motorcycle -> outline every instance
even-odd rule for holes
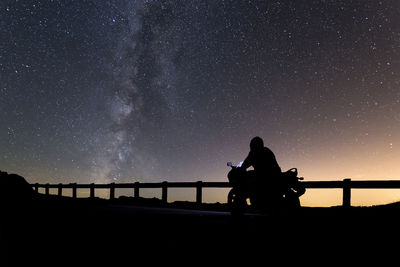
[[[287,208],[291,209],[301,207],[299,197],[304,194],[306,190],[304,186],[300,181],[304,179],[303,177],[298,177],[297,167],[284,172],[283,171],[279,177],[272,178],[265,181],[256,177],[254,170],[247,171],[241,167],[242,162],[234,166],[231,161],[226,164],[231,168],[227,176],[232,189],[228,192],[227,202],[233,215],[238,215],[242,214],[250,207],[254,208],[262,212],[267,212],[272,208]]]

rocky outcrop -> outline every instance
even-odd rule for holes
[[[16,174],[9,174],[6,172],[0,171],[0,200],[2,204],[7,203],[11,204],[15,204],[19,203],[26,202],[33,199],[35,195],[35,191],[32,188],[30,184],[26,181],[24,177]]]

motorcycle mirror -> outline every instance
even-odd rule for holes
[[[227,166],[231,167],[233,164],[232,162],[227,162]]]

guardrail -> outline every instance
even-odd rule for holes
[[[109,199],[115,199],[115,189],[120,188],[129,188],[133,189],[133,196],[138,198],[140,195],[140,188],[161,188],[161,198],[163,202],[167,202],[168,194],[168,188],[196,188],[196,204],[202,204],[202,188],[231,188],[228,182],[204,182],[200,181],[196,182],[166,182],[152,183],[141,183],[137,182],[133,183],[120,183],[98,184],[93,183],[87,184],[79,184],[75,183],[65,184],[42,184],[36,183],[31,185],[37,193],[39,192],[39,188],[44,188],[46,196],[50,194],[50,188],[54,188],[58,189],[57,194],[61,196],[64,188],[72,188],[72,197],[77,199],[77,189],[90,189],[90,197],[95,197],[95,189],[109,189]],[[342,206],[347,207],[351,207],[351,189],[400,189],[400,180],[361,180],[354,181],[350,179],[343,179],[345,180],[329,181],[304,181],[300,182],[307,188],[322,189],[338,188],[343,190],[343,197]]]

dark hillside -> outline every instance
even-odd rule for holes
[[[162,261],[169,264],[183,262],[187,264],[219,261],[225,263],[246,260],[246,266],[252,266],[251,262],[273,262],[277,260],[292,264],[319,262],[340,264],[350,261],[360,262],[371,259],[377,259],[381,262],[394,258],[400,236],[400,211],[398,203],[382,206],[341,208],[343,207],[319,208],[304,207],[294,211],[282,211],[272,214],[262,214],[252,213],[239,217],[232,217],[224,204],[208,204],[200,211],[194,202],[181,202],[163,204],[157,199],[137,199],[122,197],[112,201],[95,198],[80,199],[35,194],[23,201],[17,201],[2,199],[1,241],[2,251],[6,256],[1,258],[13,266],[37,266],[66,264],[72,266],[135,266],[136,261],[144,261],[149,264]]]
[[[282,251],[296,257],[302,257],[313,254],[328,256],[336,255],[334,259],[353,256],[354,249],[372,253],[376,256],[382,253],[389,253],[400,237],[398,227],[400,223],[399,210],[396,206],[363,208],[302,208],[294,213],[270,215],[248,215],[236,218],[225,212],[197,213],[190,209],[185,209],[148,205],[112,203],[98,199],[82,199],[46,200],[42,199],[27,209],[15,210],[5,215],[3,222],[4,236],[12,261],[28,260],[32,265],[42,266],[43,262],[39,259],[46,258],[74,262],[103,263],[107,260],[111,262],[126,261],[137,259],[159,259],[163,257],[172,261],[181,260],[185,257],[207,259],[219,258],[224,259],[246,258],[249,254],[256,258],[266,256],[274,258]],[[31,259],[37,259],[37,262],[30,262]]]

